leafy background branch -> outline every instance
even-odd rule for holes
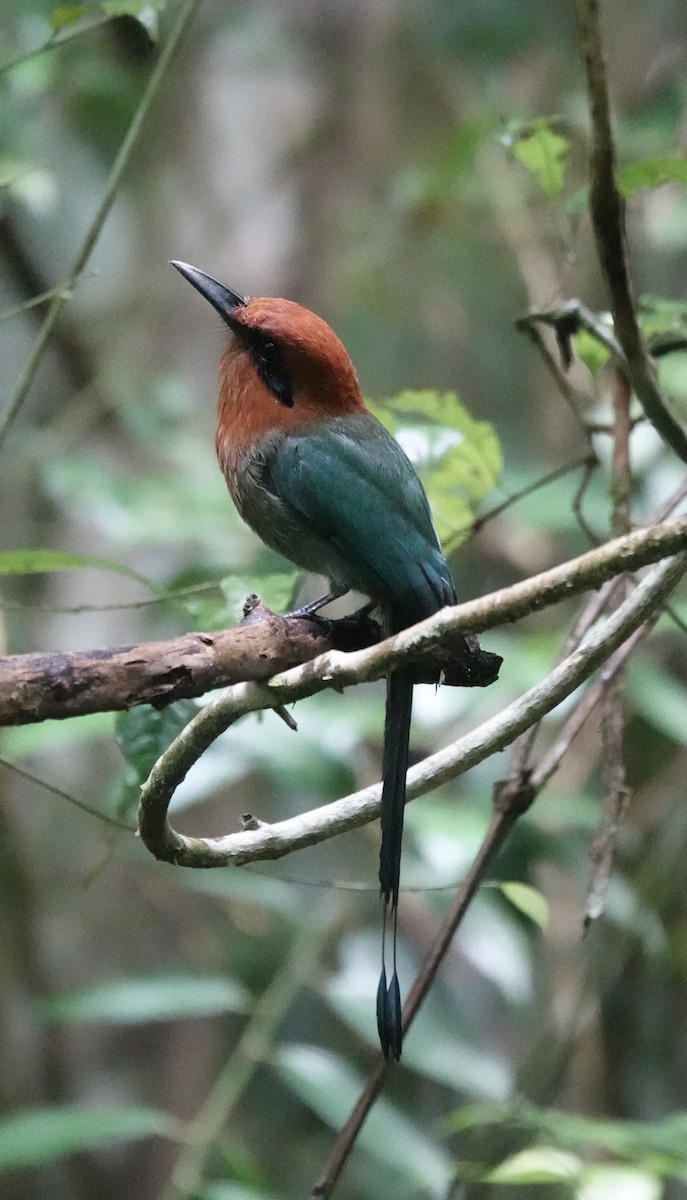
[[[608,342],[607,300],[586,213],[588,128],[584,73],[572,5],[485,6],[481,3],[367,6],[201,3],[148,113],[140,107],[185,11],[180,3],[56,7],[45,0],[9,0],[0,16],[8,70],[3,71],[0,251],[6,319],[0,323],[1,412],[8,413],[0,474],[4,551],[49,551],[122,564],[126,575],[92,566],[38,571],[39,557],[1,578],[6,647],[11,652],[136,642],[230,623],[245,593],[257,588],[276,609],[288,600],[295,578],[239,526],[212,458],[215,362],[222,339],[184,305],[165,262],[179,253],[251,292],[285,292],[327,315],[351,349],[366,389],[424,469],[465,599],[528,576],[606,540],[619,513],[610,490],[618,475],[618,360]],[[373,1045],[368,998],[376,963],[375,839],[362,830],[261,869],[205,873],[158,867],[128,835],[68,807],[69,794],[130,825],[139,782],[116,747],[112,717],[97,716],[2,732],[2,755],[25,773],[1,770],[4,1025],[0,1162],[16,1196],[114,1197],[135,1183],[145,1194],[225,1200],[306,1194],[357,1096]],[[578,700],[543,723],[536,744],[490,762],[409,809],[403,971],[413,975],[484,835],[496,781],[538,771],[549,783],[507,842],[489,887],[482,887],[395,1072],[346,1161],[341,1196],[488,1195],[536,1179],[543,1196],[679,1196],[685,1177],[682,957],[685,735],[684,633],[665,615],[652,641],[633,651],[622,688],[626,782],[635,795],[618,840],[602,918],[581,941],[589,884],[588,854],[617,741],[588,722],[571,738]],[[656,355],[659,386],[680,422],[687,400],[683,279],[687,243],[682,46],[687,16],[680,0],[639,5],[603,4],[618,167],[641,332]],[[375,685],[298,705],[299,734],[250,719],[198,763],[180,791],[175,821],[222,832],[250,808],[278,819],[377,781],[382,704]],[[571,629],[596,620],[589,606],[571,603],[493,636],[506,665],[496,690],[418,692],[415,755],[432,753],[492,715],[549,671]],[[684,467],[631,402],[632,522],[653,521],[683,482]],[[145,116],[92,254],[82,252],[136,115]],[[594,323],[535,322],[539,350],[514,327],[518,316],[556,311],[580,298]],[[66,296],[25,398],[12,401],[39,342],[44,297]],[[247,1053],[247,1030],[258,1046],[240,1103],[222,1083]],[[162,736],[152,723],[139,734],[150,756]],[[302,932],[315,907],[324,914],[310,944]],[[679,622],[687,615],[679,591],[671,607]]]

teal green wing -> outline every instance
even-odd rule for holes
[[[426,495],[411,463],[396,441],[371,414],[352,417],[342,417],[309,425],[282,438],[264,463],[263,484],[317,536],[350,565],[353,584],[379,600],[385,600],[410,624],[455,601],[454,586],[434,528]]]

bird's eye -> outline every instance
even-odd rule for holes
[[[287,407],[293,407],[294,403],[293,387],[283,367],[280,347],[274,342],[267,340],[261,340],[252,347],[253,357],[258,374],[280,403]]]

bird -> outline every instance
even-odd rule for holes
[[[214,277],[186,263],[173,259],[171,264],[213,306],[231,332],[219,366],[218,422],[215,443],[218,461],[239,514],[264,543],[300,568],[328,578],[329,591],[297,612],[311,614],[351,590],[364,594],[381,613],[385,633],[392,635],[457,602],[455,586],[434,525],[428,500],[416,471],[401,446],[365,405],[354,365],[341,340],[324,319],[294,301],[282,298],[253,298],[239,294]],[[383,749],[379,883],[383,906],[382,961],[377,997],[377,1028],[384,1058],[401,1058],[403,1035],[401,996],[396,959],[401,854],[413,691],[412,670],[403,665],[388,674]],[[386,936],[388,920],[393,926],[392,957],[387,974]]]

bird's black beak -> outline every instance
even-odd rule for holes
[[[201,270],[181,261],[171,260],[171,263],[190,284],[213,306],[230,328],[234,328],[233,314],[237,308],[245,306],[246,298],[233,291],[218,280]]]

